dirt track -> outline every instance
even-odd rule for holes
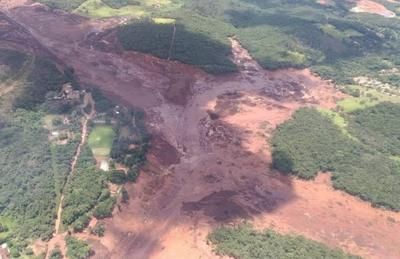
[[[80,156],[82,148],[86,143],[88,135],[88,123],[93,117],[95,113],[94,106],[95,108],[94,102],[90,94],[85,93],[84,98],[84,108],[89,104],[92,108],[90,114],[85,114],[83,110],[84,115],[82,119],[81,135],[81,139],[79,144],[76,150],[71,164],[70,171],[67,179],[67,183],[75,173],[76,165]],[[64,256],[66,253],[66,247],[64,239],[67,234],[60,231],[61,222],[61,218],[63,209],[64,193],[63,192],[65,188],[63,188],[60,199],[59,206],[57,212],[57,216],[55,224],[55,229],[53,237],[48,241],[46,252],[46,259],[49,258],[51,252],[58,246]]]
[[[335,101],[343,96],[328,83],[314,76],[307,70],[283,70],[272,72],[262,70],[233,39],[235,62],[242,67],[242,72],[235,75],[215,77],[207,75],[193,68],[174,62],[168,62],[137,53],[121,53],[111,36],[106,40],[107,52],[87,42],[91,32],[98,32],[121,21],[91,22],[75,16],[50,12],[38,7],[25,6],[10,8],[9,15],[32,33],[34,37],[67,64],[74,68],[80,82],[95,85],[111,96],[125,103],[146,109],[148,127],[157,142],[149,156],[149,164],[136,185],[128,186],[131,202],[106,222],[106,237],[99,239],[81,234],[81,238],[89,238],[96,253],[95,258],[215,258],[205,239],[208,231],[219,224],[247,219],[260,228],[272,227],[280,231],[300,234],[369,258],[400,258],[400,214],[373,208],[368,204],[341,192],[332,190],[327,175],[320,176],[315,182],[306,182],[278,174],[270,169],[271,161],[270,150],[265,140],[276,126],[289,118],[296,109],[303,106],[335,107]]]

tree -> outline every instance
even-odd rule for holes
[[[128,203],[129,199],[129,195],[125,187],[122,187],[121,190],[121,199],[123,203]]]
[[[76,238],[71,236],[67,236],[65,239],[67,246],[67,255],[69,259],[84,259],[89,258],[90,254],[91,254],[91,249],[89,245],[85,242]]]
[[[103,223],[97,223],[93,229],[92,229],[91,233],[96,235],[100,237],[103,237],[105,232],[105,227]]]
[[[52,250],[50,254],[49,259],[62,259],[63,257],[62,253],[59,247],[58,246],[56,247]]]
[[[112,170],[110,174],[110,181],[113,183],[118,184],[122,184],[126,183],[127,179],[127,174],[126,176],[125,172],[118,170]]]
[[[116,201],[114,197],[110,197],[105,200],[99,203],[97,207],[95,209],[93,213],[93,214],[96,218],[100,219],[112,216],[112,212]]]
[[[139,168],[138,170],[137,166],[133,166],[128,170],[127,179],[131,182],[136,182],[137,179],[139,175]]]

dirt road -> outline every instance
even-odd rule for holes
[[[64,240],[66,233],[61,231],[60,229],[62,217],[63,206],[64,194],[65,186],[74,174],[75,172],[77,162],[80,156],[82,147],[86,143],[88,134],[88,122],[92,119],[95,114],[94,106],[94,102],[90,94],[85,93],[84,98],[84,102],[83,107],[85,107],[89,104],[92,108],[90,114],[84,114],[82,120],[81,135],[81,139],[76,150],[75,154],[71,163],[70,172],[61,194],[59,205],[57,212],[57,217],[55,223],[55,229],[54,233],[53,238],[49,240],[47,247],[45,259],[49,258],[51,252],[54,248],[58,246],[62,252],[65,257],[66,251],[66,246]]]
[[[271,169],[271,159],[270,148],[266,141],[275,127],[289,118],[296,109],[303,106],[319,106],[334,109],[336,100],[343,97],[330,83],[320,79],[307,70],[295,70],[263,71],[233,38],[233,59],[243,70],[238,74],[214,77],[188,66],[132,52],[121,52],[111,33],[107,34],[101,47],[95,45],[96,41],[88,41],[93,32],[101,34],[102,30],[121,21],[88,21],[67,14],[55,13],[31,6],[20,6],[9,10],[10,16],[32,33],[37,40],[75,70],[80,82],[96,86],[115,99],[126,104],[143,108],[146,112],[147,125],[154,139],[148,165],[137,183],[128,187],[131,201],[111,218],[106,220],[106,235],[101,239],[85,235],[79,237],[88,239],[96,253],[94,258],[216,258],[206,241],[206,235],[214,227],[224,223],[238,222],[244,219],[252,222],[259,228],[272,227],[282,232],[290,232],[302,235],[368,258],[400,258],[400,214],[377,209],[351,196],[332,189],[327,174],[323,175],[315,181],[307,182],[283,175]]]

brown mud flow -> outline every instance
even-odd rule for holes
[[[15,6],[8,9],[8,16],[29,31],[34,38],[66,64],[73,67],[80,82],[98,87],[110,96],[126,104],[143,108],[146,112],[147,124],[154,140],[147,167],[136,184],[127,186],[131,199],[130,203],[114,213],[114,217],[106,220],[106,235],[102,239],[83,234],[78,237],[88,239],[95,251],[94,258],[216,258],[206,241],[206,235],[213,227],[246,219],[260,228],[272,227],[279,231],[299,234],[368,258],[400,258],[400,214],[377,209],[349,195],[333,190],[327,174],[322,175],[314,181],[307,182],[283,175],[271,170],[271,151],[266,141],[275,127],[289,118],[296,109],[305,106],[314,106],[334,108],[337,100],[344,97],[329,83],[315,76],[308,70],[293,70],[263,71],[236,41],[232,38],[233,60],[242,69],[240,73],[216,77],[208,75],[192,67],[175,62],[168,62],[146,55],[121,50],[111,28],[121,20],[90,21],[68,14],[51,12],[36,4]],[[105,40],[101,46],[94,44],[101,40]]]

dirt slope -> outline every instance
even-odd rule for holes
[[[395,17],[396,15],[393,11],[389,10],[383,5],[375,1],[367,0],[359,0],[355,1],[356,2],[356,6],[355,7],[351,9],[351,11],[356,12],[362,12],[375,14],[390,18]]]
[[[208,231],[219,224],[246,219],[253,222],[260,228],[271,226],[282,232],[291,232],[303,235],[369,258],[400,258],[400,214],[373,208],[368,204],[341,192],[333,190],[325,174],[313,182],[306,182],[282,175],[270,169],[271,161],[270,150],[265,141],[277,125],[288,119],[297,108],[307,106],[335,107],[335,101],[343,96],[328,83],[314,76],[307,70],[283,70],[272,72],[262,70],[236,42],[232,40],[234,60],[243,70],[239,74],[217,77],[209,76],[193,68],[174,62],[166,62],[143,54],[121,52],[111,33],[107,33],[101,48],[91,41],[92,35],[121,22],[120,20],[88,21],[70,15],[50,12],[36,6],[22,6],[9,9],[8,15],[30,31],[34,37],[66,63],[74,68],[81,83],[93,84],[120,101],[145,109],[149,129],[153,134],[156,141],[149,156],[149,164],[136,185],[128,187],[130,203],[115,213],[114,218],[106,220],[106,236],[100,239],[84,235],[80,236],[90,240],[96,253],[93,258],[216,258],[205,240]]]

